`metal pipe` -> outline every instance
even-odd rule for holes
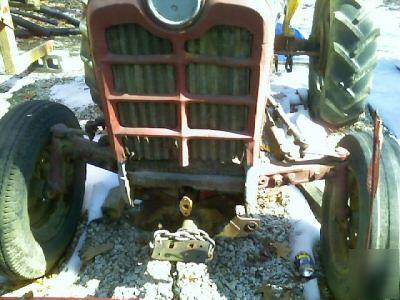
[[[75,26],[75,27],[79,27],[80,23],[80,21],[61,12],[61,11],[48,7],[42,4],[39,11],[44,14],[52,17],[59,18],[64,20],[68,23]]]
[[[10,8],[10,12],[13,14],[15,14],[33,19],[46,23],[53,25],[58,26],[58,20],[40,16],[27,12],[25,12],[15,8]]]

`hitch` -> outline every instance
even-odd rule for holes
[[[186,219],[183,223],[182,227],[177,232],[172,233],[167,230],[159,230],[154,233],[154,242],[149,245],[153,250],[151,257],[157,260],[175,261],[186,262],[204,263],[212,260],[215,247],[215,241],[204,231],[198,228],[192,220]]]

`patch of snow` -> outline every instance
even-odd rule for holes
[[[114,173],[102,169],[91,165],[87,165],[87,176],[84,200],[83,211],[88,211],[88,223],[94,220],[102,217],[102,213],[101,208],[108,194],[109,190],[118,185],[118,176]],[[48,296],[55,297],[61,297],[67,295],[69,287],[77,280],[81,266],[81,260],[79,254],[84,244],[86,237],[86,228],[80,237],[72,255],[64,268],[51,282],[51,288],[49,291]]]
[[[400,54],[398,46],[400,39],[400,14],[398,10],[392,10],[388,7],[380,6],[374,13],[374,18],[380,21],[376,24],[380,27],[381,34],[378,40],[378,51],[379,61],[377,67],[374,72],[373,85],[369,99],[369,103],[378,113],[387,127],[400,139],[400,124],[399,120],[400,106],[400,71],[397,67],[400,63]]]
[[[82,109],[92,104],[92,99],[90,95],[90,91],[85,82],[83,76],[78,76],[71,81],[64,84],[58,84],[53,86],[50,90],[50,94],[52,99],[60,102],[72,109]]]
[[[117,174],[113,173],[97,167],[91,165],[87,165],[87,174],[86,187],[84,200],[83,207],[83,211],[88,210],[88,223],[94,220],[102,217],[101,208],[108,194],[109,190],[119,185],[118,176]]]
[[[78,276],[80,269],[81,265],[81,261],[79,255],[79,253],[83,246],[86,238],[86,230],[80,237],[77,245],[72,255],[64,269],[51,281],[49,285],[50,289],[47,293],[47,296],[52,297],[63,297],[69,294],[69,290],[70,288],[76,280]]]
[[[10,106],[10,103],[8,101],[1,99],[0,100],[0,118],[2,118],[7,112]]]
[[[388,59],[381,59],[378,64],[377,68],[375,69],[373,83],[373,88],[369,99],[369,103],[378,113],[387,127],[400,139],[400,83],[400,72],[396,67],[395,63],[400,63],[400,60]]]
[[[320,300],[321,298],[319,291],[318,283],[317,279],[313,279],[304,284],[304,288],[303,293],[304,299],[311,300]]]
[[[306,252],[315,260],[313,253],[313,248],[320,238],[320,230],[321,226],[315,217],[302,193],[294,186],[285,186],[283,189],[283,194],[288,200],[288,204],[287,208],[290,220],[293,227],[293,231],[291,237],[291,247],[292,251],[291,256],[292,261],[298,253],[303,251]],[[305,287],[304,295],[306,300],[315,300],[320,299],[320,295],[317,282],[317,279],[314,279],[315,283],[310,282]]]
[[[303,251],[307,252],[313,257],[312,251],[315,244],[320,238],[320,230],[321,226],[315,217],[302,193],[294,186],[286,186],[282,189],[285,196],[289,198],[288,211],[289,217],[294,228],[293,235],[291,240],[292,250],[293,251],[291,257],[294,258],[297,253]]]

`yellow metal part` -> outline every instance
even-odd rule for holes
[[[179,206],[181,212],[183,216],[187,217],[191,214],[193,206],[193,202],[189,197],[185,196],[181,199]]]
[[[301,1],[299,0],[288,0],[287,5],[284,21],[283,26],[283,32],[284,36],[291,37],[295,36],[294,35],[294,33],[290,28],[290,23]]]

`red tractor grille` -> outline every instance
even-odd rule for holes
[[[214,161],[220,164],[236,163],[252,165],[254,155],[258,154],[258,143],[255,139],[256,125],[264,105],[266,89],[259,87],[265,70],[269,70],[269,63],[264,60],[265,54],[264,43],[268,37],[264,32],[264,19],[256,9],[241,1],[235,4],[228,4],[219,0],[211,1],[198,21],[187,32],[174,32],[162,28],[149,18],[141,1],[122,0],[113,6],[111,1],[91,3],[88,8],[90,37],[94,46],[93,53],[97,80],[103,87],[103,104],[118,161],[175,161],[177,166],[183,167],[202,161]],[[114,13],[109,12],[112,5]],[[257,132],[261,131],[258,124]]]

